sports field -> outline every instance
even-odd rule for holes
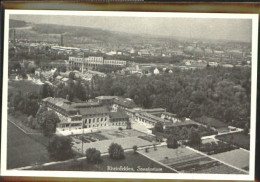
[[[47,162],[50,162],[48,155],[48,153],[45,147],[42,143],[37,142],[37,141],[26,134],[24,133],[14,125],[12,123],[8,122],[7,141],[7,169],[9,169],[27,166],[39,164]]]

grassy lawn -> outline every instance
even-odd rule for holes
[[[8,122],[8,126],[7,147],[7,169],[9,169],[27,166],[31,165],[35,165],[37,163],[42,164],[40,163],[50,162],[48,155],[48,153],[44,145],[43,144],[38,142],[26,134],[24,133],[15,126],[12,123]],[[42,136],[37,136],[39,141],[40,137],[42,141]]]
[[[34,92],[34,91],[38,92],[40,90],[41,86],[41,85],[34,84],[33,82],[26,80],[20,80],[18,81],[9,81],[8,84],[8,93],[13,93],[19,90],[23,93],[30,92]]]
[[[245,135],[242,133],[235,133],[231,134],[227,134],[218,136],[216,136],[217,139],[222,140],[225,142],[232,143],[230,144],[236,145],[242,148],[249,150],[250,146],[250,135]]]
[[[85,160],[68,162],[65,164],[59,164],[48,166],[43,166],[35,168],[37,170],[49,170],[68,171],[97,171],[108,172],[106,171],[113,172],[141,172],[137,170],[138,166],[146,168],[148,168],[146,167],[155,168],[159,170],[161,170],[157,172],[166,173],[173,173],[175,172],[171,170],[147,158],[140,154],[135,154],[133,152],[129,152],[125,153],[125,159],[119,160],[114,160],[109,158],[111,157],[107,156],[102,156],[103,162],[99,164],[90,164]],[[116,170],[110,169],[115,167],[119,168]],[[124,167],[128,169],[127,171],[124,171]]]
[[[15,113],[13,114],[8,114],[8,119],[15,123],[16,124],[20,127],[25,131],[28,133],[43,133],[38,129],[33,129],[25,125],[25,123],[23,122],[28,120],[28,116],[27,116],[19,111],[15,111]]]

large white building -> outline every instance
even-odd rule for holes
[[[111,126],[124,126],[129,119],[128,115],[121,111],[111,112],[107,106],[102,104],[98,102],[89,102],[79,103],[71,102],[65,99],[61,98],[56,98],[48,97],[42,100],[42,105],[53,111],[57,114],[61,122],[57,124],[57,129],[64,131],[69,130],[73,130],[85,128],[93,128],[93,129],[102,127]]]
[[[96,66],[105,65],[116,66],[125,67],[126,65],[126,61],[122,60],[117,60],[111,59],[107,60],[102,57],[90,56],[85,58],[79,57],[69,57],[69,64],[71,65],[75,65],[80,67],[85,66],[83,67],[92,66]]]

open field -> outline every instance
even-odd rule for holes
[[[85,159],[78,161],[74,161],[61,164],[52,165],[48,166],[43,166],[35,168],[33,169],[36,170],[49,170],[68,171],[100,171],[107,172],[105,171],[114,172],[144,172],[146,171],[138,171],[138,165],[140,170],[140,168],[151,168],[146,172],[151,172],[170,173],[175,173],[174,171],[167,168],[139,154],[135,154],[132,152],[126,152],[125,154],[125,158],[120,160],[115,160],[111,159],[108,155],[102,157],[103,161],[102,163],[98,164],[89,164]],[[117,168],[118,169],[114,169],[112,168]],[[155,169],[156,171],[152,170]]]
[[[244,169],[248,167],[249,165],[249,152],[247,152],[241,149],[238,149],[234,150],[226,152],[213,155],[211,156],[213,157],[227,163],[239,168]]]
[[[8,122],[8,129],[7,134],[8,132],[7,141],[7,169],[9,169],[27,166],[31,165],[35,165],[36,163],[41,164],[41,163],[50,162],[50,160],[48,156],[48,152],[43,144],[38,142],[26,134],[24,133],[15,126],[12,123]],[[37,136],[38,140],[41,136]]]
[[[165,146],[161,146],[163,147],[158,147],[156,151],[151,149],[147,153],[143,150],[139,151],[139,152],[164,164],[180,172],[185,173],[195,173],[193,172],[200,173],[197,171],[201,171],[206,170],[210,173],[225,174],[244,174],[243,172],[236,169],[232,168],[206,156],[202,155],[199,153],[193,151],[185,147],[180,147],[176,149],[170,149]],[[218,168],[215,167],[218,166],[222,166],[219,168],[225,168],[225,170],[221,171],[220,172]]]
[[[226,134],[218,136],[216,136],[217,139],[222,140],[225,142],[232,143],[230,144],[236,145],[242,148],[249,150],[250,146],[250,135],[245,135],[242,133],[234,133],[230,134]]]
[[[35,92],[33,91],[38,92],[40,90],[41,86],[41,85],[34,84],[33,82],[27,80],[11,81],[9,79],[8,84],[8,94],[13,93],[20,90],[22,93]]]

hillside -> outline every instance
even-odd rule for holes
[[[24,27],[28,24],[24,21],[11,19],[9,21],[9,27],[12,28],[20,27]]]
[[[96,28],[85,27],[73,26],[68,26],[52,24],[33,24],[29,24],[32,28],[28,30],[17,30],[17,32],[21,37],[33,40],[45,41],[56,42],[60,42],[60,35],[63,34],[64,36],[64,42],[67,46],[71,46],[77,44],[105,43],[112,44],[117,44],[128,43],[133,44],[137,42],[135,41],[140,41],[141,37],[140,35],[119,32],[115,32]],[[10,20],[10,28],[22,27],[28,25],[25,21]]]

